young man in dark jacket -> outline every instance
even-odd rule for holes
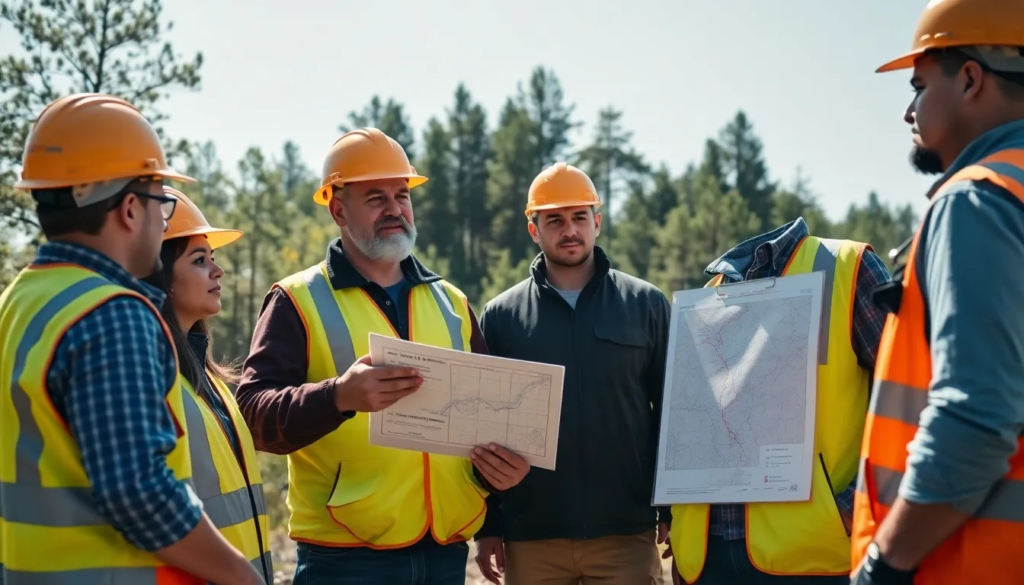
[[[659,582],[661,569],[657,546],[667,535],[668,510],[651,507],[652,489],[671,306],[663,293],[649,283],[612,269],[605,252],[594,244],[601,227],[600,202],[590,177],[573,166],[558,162],[539,174],[531,186],[526,211],[529,233],[542,250],[531,267],[531,276],[489,302],[481,315],[481,328],[492,355],[562,365],[566,368],[555,471],[533,468],[522,483],[489,502],[487,520],[478,535],[477,562],[484,576],[496,584],[503,568],[509,585],[535,583],[576,585],[580,578],[600,578],[623,583]]]

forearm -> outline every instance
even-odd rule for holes
[[[168,546],[181,539],[195,527],[201,515],[200,503],[186,483],[177,479],[167,463],[167,455],[178,446],[177,430],[166,403],[166,395],[177,376],[173,351],[152,314],[137,300],[117,299],[98,309],[69,330],[59,351],[61,371],[53,375],[51,391],[60,392],[69,427],[78,444],[84,469],[91,483],[92,500],[99,513],[135,547],[149,552]]]
[[[183,538],[171,545],[155,551],[154,555],[162,561],[200,578],[207,582],[219,584],[241,584],[262,582],[262,578],[255,570],[246,558],[225,539],[215,527],[205,513],[194,529]]]
[[[307,446],[333,431],[341,424],[353,416],[355,412],[339,412],[334,400],[334,379],[307,383],[306,331],[302,320],[287,294],[278,289],[274,289],[266,296],[253,337],[250,354],[246,359],[241,380],[235,395],[240,409],[250,429],[257,450],[278,454],[287,454]]]
[[[971,516],[956,510],[950,504],[916,504],[899,497],[877,531],[875,540],[886,563],[900,570],[909,570],[915,568],[935,549],[957,530]]]
[[[311,444],[337,429],[339,425],[354,416],[354,412],[339,413],[334,402],[334,380],[290,386],[263,379],[256,370],[240,384],[236,393],[236,399],[252,435],[255,448],[261,451],[281,455],[286,455]]]

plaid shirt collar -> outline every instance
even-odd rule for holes
[[[92,248],[69,242],[48,242],[41,245],[37,251],[34,264],[43,265],[58,263],[67,263],[74,264],[95,272],[117,284],[130,289],[143,295],[159,309],[162,305],[166,296],[161,290],[140,280],[135,278],[120,265],[104,254]]]
[[[712,276],[723,274],[728,280],[741,281],[770,263],[772,275],[776,276],[782,273],[791,255],[801,240],[810,234],[804,218],[799,218],[769,232],[751,238],[740,243],[713,262],[705,270],[705,274]]]

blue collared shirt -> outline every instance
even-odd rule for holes
[[[46,378],[50,397],[58,413],[65,419],[78,444],[97,510],[134,546],[150,552],[178,542],[198,524],[202,511],[201,503],[187,484],[176,479],[164,460],[177,443],[176,428],[165,404],[166,392],[178,375],[173,351],[152,311],[135,298],[119,297],[100,305],[67,330],[58,346]],[[136,279],[108,257],[87,247],[61,242],[49,242],[38,248],[35,264],[72,263],[94,271],[120,285],[140,293],[160,308],[165,298],[161,291]]]
[[[934,198],[925,216],[916,262],[928,320],[926,325],[932,360],[932,372],[926,408],[922,411],[917,435],[908,445],[907,467],[898,495],[918,504],[949,504],[966,514],[979,509],[994,484],[1009,470],[1009,459],[1016,453],[1018,436],[1024,432],[1024,271],[1019,269],[1024,255],[1024,206],[1016,197],[988,181],[960,181],[935,194],[948,178],[963,168],[1003,149],[1024,149],[1024,119],[994,128],[971,142],[927,194]],[[1024,185],[1024,172],[1008,167],[1005,171]]]
[[[806,222],[801,217],[772,231],[744,241],[709,265],[705,272],[709,275],[723,274],[726,282],[734,282],[780,276],[800,241],[809,234]],[[869,250],[863,254],[855,288],[851,342],[860,366],[869,372],[873,372],[878,348],[887,315],[873,304],[870,293],[872,288],[891,279],[889,272],[879,257]],[[712,505],[709,532],[729,540],[743,539],[745,534],[745,510],[742,504]],[[844,491],[836,496],[836,502],[844,514],[852,516],[853,498],[856,482],[856,477]]]

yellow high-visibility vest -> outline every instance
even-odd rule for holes
[[[365,546],[378,549],[402,547],[414,543],[429,531],[438,542],[445,543],[470,539],[484,522],[486,490],[475,477],[469,458],[423,453],[370,445],[367,413],[358,413],[333,432],[306,447],[288,455],[289,477],[290,536],[295,540],[330,546]],[[276,283],[289,295],[307,328],[307,382],[319,382],[343,374],[356,359],[368,353],[368,334],[373,333],[398,337],[391,324],[365,291],[357,287],[334,290],[329,283],[324,262]],[[466,296],[445,280],[414,286],[409,293],[409,330],[412,341],[442,348],[469,351],[472,328]]]
[[[91,483],[83,466],[76,439],[53,406],[46,388],[46,372],[56,348],[67,330],[96,307],[115,296],[134,296],[146,303],[163,326],[169,342],[170,335],[156,307],[139,294],[85,268],[69,264],[30,267],[23,270],[0,296],[0,513],[0,565],[5,585],[68,583],[82,584],[135,583],[152,585],[199,583],[203,581],[165,564],[155,556],[133,546],[97,512],[90,498]],[[189,482],[191,469],[180,385],[175,382],[167,391],[166,405],[179,430],[177,445],[165,460],[176,478]]]
[[[184,377],[179,375],[179,382],[184,390],[183,401],[193,472],[192,480],[198,497],[202,500],[205,512],[223,536],[250,561],[259,573],[264,574],[269,583],[274,580],[269,538],[269,526],[261,472],[250,432],[230,391],[219,379],[207,373],[207,378],[225,406],[233,424],[234,429],[224,429],[219,417]],[[227,433],[234,431],[241,445],[245,465],[243,469],[234,453]]]
[[[857,471],[862,434],[867,409],[869,372],[860,367],[851,340],[853,304],[857,273],[866,244],[845,240],[831,240],[808,236],[799,243],[782,275],[794,275],[824,270],[825,274],[817,380],[815,440],[816,463],[813,467],[810,500],[805,502],[746,503],[746,544],[750,561],[761,572],[780,575],[841,575],[850,573],[851,544],[834,497],[849,487]],[[705,564],[709,519],[709,505],[672,505],[671,542],[677,568],[685,581],[691,584],[697,580]],[[723,280],[720,274],[706,286],[715,286]]]

